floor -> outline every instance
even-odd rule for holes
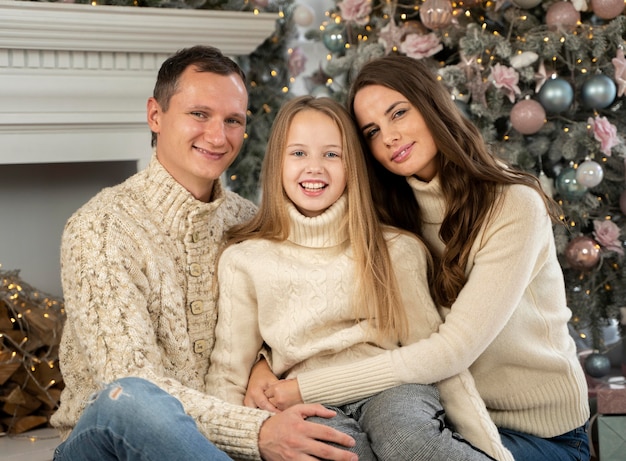
[[[8,435],[0,436],[0,459],[3,461],[51,461],[53,457],[55,447],[60,443],[56,429],[44,428],[34,430],[17,435]]]

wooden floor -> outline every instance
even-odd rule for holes
[[[57,431],[51,428],[43,428],[16,435],[8,435],[0,436],[0,460],[5,461],[51,461],[56,447],[60,442]]]

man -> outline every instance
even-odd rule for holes
[[[345,434],[304,420],[309,416],[333,417],[334,413],[316,405],[304,405],[275,415],[265,411],[228,404],[207,394],[205,384],[214,337],[216,319],[215,266],[225,230],[253,215],[254,205],[222,187],[219,178],[236,157],[242,145],[246,123],[247,95],[244,75],[237,65],[214,48],[198,46],[182,50],[163,63],[147,108],[148,124],[152,132],[155,152],[148,167],[117,186],[101,191],[70,218],[63,233],[61,252],[62,280],[67,316],[59,357],[65,384],[60,407],[51,420],[65,441],[57,448],[54,460],[188,460],[264,459],[268,460],[313,459],[352,460],[353,454],[322,442],[350,446],[355,442]]]

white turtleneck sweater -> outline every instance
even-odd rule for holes
[[[375,376],[365,383],[343,379],[341,368],[365,358],[378,356],[386,349],[397,348],[396,342],[376,343],[375,336],[366,326],[366,322],[356,323],[351,300],[355,286],[355,272],[345,221],[348,201],[344,195],[322,215],[312,218],[301,215],[291,203],[287,203],[290,219],[290,236],[286,242],[252,239],[229,247],[223,252],[218,265],[219,297],[219,315],[216,330],[216,341],[207,378],[208,387],[219,397],[242,405],[250,372],[264,343],[272,350],[268,361],[274,373],[281,378],[294,378],[305,372],[336,365],[340,376],[327,376],[329,388],[338,380],[343,384],[336,392],[329,392],[316,402],[334,405],[340,405],[367,397],[398,384],[391,374]],[[391,258],[410,326],[407,344],[428,337],[442,321],[430,296],[427,278],[427,255],[425,246],[416,237],[393,231],[386,234]],[[461,370],[458,374],[438,385],[441,398],[447,413],[461,434],[476,446],[500,460],[513,460],[509,452],[501,445],[498,433],[479,395],[469,371]],[[422,358],[410,357],[413,362]]]
[[[210,203],[198,201],[171,176],[153,156],[148,168],[116,186],[102,190],[70,218],[64,231],[61,250],[62,279],[67,316],[60,349],[60,365],[65,385],[58,410],[50,420],[65,438],[76,423],[91,394],[118,378],[133,376],[145,378],[180,400],[187,413],[194,418],[200,431],[219,447],[237,459],[260,459],[258,448],[258,431],[270,413],[227,403],[207,394],[204,381],[214,340],[214,329],[217,313],[216,299],[212,284],[217,256],[222,246],[224,232],[231,226],[249,219],[255,211],[254,205],[233,193],[224,191],[218,181],[214,184],[213,199]]]
[[[571,313],[566,304],[563,274],[557,259],[551,222],[541,197],[529,187],[517,185],[504,187],[500,206],[484,226],[473,245],[466,270],[468,280],[452,307],[441,314],[446,317],[438,332],[427,339],[356,363],[319,370],[312,370],[297,376],[304,401],[323,401],[329,395],[346,394],[342,388],[370,382],[370,389],[380,389],[373,383],[383,381],[391,385],[410,382],[433,383],[453,375],[469,367],[481,395],[496,425],[548,438],[562,434],[583,425],[589,417],[586,380],[567,326]],[[420,205],[424,221],[422,236],[439,255],[445,247],[437,235],[446,209],[439,180],[437,176],[427,184],[412,177],[408,180]]]

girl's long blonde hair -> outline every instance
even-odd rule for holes
[[[348,208],[347,223],[351,247],[354,255],[356,283],[353,299],[353,306],[356,319],[364,319],[374,326],[379,339],[388,338],[400,341],[407,333],[406,316],[383,231],[383,227],[378,218],[372,198],[366,164],[356,129],[346,109],[330,98],[315,98],[311,96],[301,96],[286,102],[275,118],[269,138],[262,167],[260,182],[262,195],[257,213],[249,222],[231,228],[227,234],[227,246],[255,238],[279,241],[286,240],[290,232],[290,223],[285,205],[287,197],[282,184],[282,171],[288,133],[292,120],[297,113],[307,110],[318,111],[328,116],[337,126],[341,133],[343,148],[342,162],[346,171]]]

